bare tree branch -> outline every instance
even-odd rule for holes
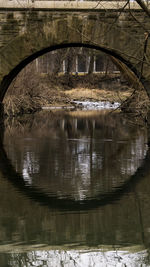
[[[150,11],[146,5],[143,0],[136,0],[136,1],[139,5],[145,12],[150,18]]]

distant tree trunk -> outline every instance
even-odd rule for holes
[[[94,61],[94,57],[93,53],[91,53],[90,58],[89,66],[88,70],[88,74],[89,74],[93,73]]]
[[[109,63],[109,59],[107,57],[106,59],[105,71],[105,75],[106,77],[108,73]]]
[[[64,55],[64,51],[62,50],[58,50],[56,55],[55,56],[54,63],[54,67],[53,71],[54,75],[59,75],[57,74],[61,71],[62,63],[63,65]]]
[[[66,58],[67,62],[66,73],[68,74],[72,72],[73,63],[74,53],[74,52],[72,48],[69,48],[68,51]]]

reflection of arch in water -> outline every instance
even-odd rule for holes
[[[132,188],[146,175],[150,172],[150,168],[149,164],[150,158],[150,149],[148,149],[147,154],[141,166],[137,170],[135,174],[130,177],[123,185],[111,193],[107,194],[101,194],[91,200],[87,199],[81,200],[65,199],[61,199],[55,196],[50,196],[42,191],[35,187],[28,186],[20,174],[16,172],[10,161],[7,156],[2,144],[1,142],[0,151],[0,170],[3,176],[8,179],[11,184],[26,196],[42,205],[46,205],[50,208],[54,208],[60,210],[68,210],[72,211],[81,210],[88,210],[102,206],[106,205],[119,200],[125,193],[129,192],[131,188]]]
[[[85,126],[79,131],[75,132],[74,125],[74,112],[70,114],[66,113],[60,117],[59,115],[52,115],[53,119],[49,118],[49,113],[41,115],[35,115],[29,130],[29,122],[24,129],[24,133],[23,144],[20,138],[15,137],[21,135],[16,133],[18,122],[12,124],[12,135],[11,149],[7,148],[7,142],[10,143],[9,134],[11,128],[6,129],[5,136],[6,150],[8,158],[10,158],[12,162],[16,162],[14,166],[16,171],[22,174],[22,177],[27,185],[38,188],[47,194],[55,196],[59,198],[64,198],[68,197],[71,199],[80,200],[97,198],[97,195],[111,193],[124,184],[137,169],[140,165],[146,154],[147,149],[146,140],[146,135],[141,134],[137,128],[129,127],[124,124],[126,120],[122,120],[116,113],[110,116],[105,115],[98,112],[96,122],[101,128],[97,131],[92,128],[93,117],[84,117],[84,112],[82,115],[83,119],[81,123]],[[64,130],[60,129],[61,124],[66,125]],[[41,125],[40,119],[45,122]],[[86,126],[89,121],[89,130]],[[34,142],[31,141],[35,134]],[[33,149],[28,148],[33,145]],[[67,176],[71,173],[71,177]],[[26,150],[26,145],[29,146]]]

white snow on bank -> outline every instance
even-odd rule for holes
[[[43,106],[42,109],[45,110],[68,109],[73,109],[78,108],[84,110],[96,110],[111,109],[115,109],[119,107],[120,105],[120,103],[116,102],[112,103],[108,101],[99,101],[95,102],[89,101],[73,101],[70,103],[75,105],[71,106]]]
[[[61,266],[68,267],[142,267],[146,267],[150,266],[148,262],[147,263],[148,253],[145,249],[137,252],[131,252],[118,250],[106,251],[98,250],[94,251],[86,250],[58,250],[42,251],[34,251],[28,252],[22,260],[22,265],[20,261],[18,266],[17,257],[18,259],[22,256],[18,253],[12,253],[12,260],[10,260],[10,266],[19,267],[23,267],[27,266],[29,267],[33,266],[40,267],[40,266],[47,267],[63,267]]]
[[[99,101],[95,102],[89,101],[74,101],[71,103],[73,103],[80,107],[81,109],[86,110],[94,110],[109,109],[115,109],[119,107],[120,105],[120,103],[116,102],[112,103],[108,101]]]

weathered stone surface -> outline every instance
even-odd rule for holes
[[[9,85],[14,78],[24,66],[40,55],[52,50],[63,47],[72,46],[85,46],[101,50],[113,56],[118,59],[128,67],[134,80],[134,75],[139,78],[150,96],[150,43],[148,39],[146,50],[144,51],[146,35],[150,28],[150,20],[142,10],[133,2],[130,11],[127,5],[124,11],[120,8],[124,6],[124,2],[111,2],[107,2],[103,5],[93,8],[96,2],[80,2],[50,1],[36,1],[32,4],[31,1],[23,0],[20,1],[21,5],[19,7],[16,0],[10,0],[0,1],[0,2],[0,101],[2,101]],[[144,58],[144,64],[142,62]]]

